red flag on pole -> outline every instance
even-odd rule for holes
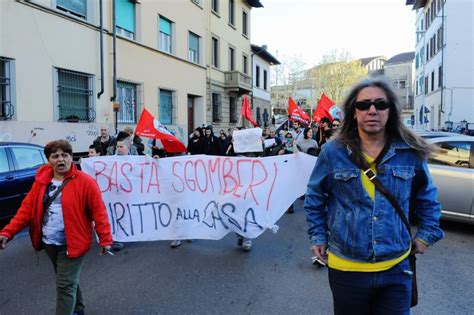
[[[290,96],[289,99],[288,111],[289,115],[289,120],[299,122],[303,124],[308,125],[310,121],[310,117],[302,110]]]
[[[186,147],[179,139],[172,135],[170,131],[164,126],[144,107],[136,128],[135,134],[149,138],[160,139],[166,152],[171,153],[177,153],[186,152]]]
[[[254,127],[258,126],[257,122],[252,118],[252,111],[250,107],[249,101],[247,95],[245,95],[244,98],[242,105],[241,114],[244,118],[248,120]]]
[[[315,111],[312,118],[313,121],[318,122],[324,117],[327,117],[332,120],[335,118],[340,118],[340,110],[336,105],[335,107],[335,102],[330,99],[323,93],[322,93],[321,97],[318,103]]]

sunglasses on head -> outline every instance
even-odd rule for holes
[[[369,110],[372,105],[374,105],[375,109],[378,110],[384,110],[389,108],[390,107],[390,103],[389,101],[380,99],[381,100],[369,101],[370,100],[365,101],[361,101],[355,102],[355,108],[359,110],[365,111]]]

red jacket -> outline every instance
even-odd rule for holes
[[[70,171],[66,174],[65,178],[73,177],[63,189],[61,199],[68,257],[79,257],[87,253],[91,246],[93,230],[92,220],[95,224],[95,230],[99,238],[100,246],[112,245],[111,230],[106,209],[98,185],[92,177],[78,170],[73,163]],[[50,165],[45,165],[38,170],[32,188],[23,201],[17,213],[6,227],[0,233],[9,239],[29,225],[29,232],[33,247],[37,250],[41,250],[42,230],[44,211],[43,198],[47,188],[53,177],[53,171]]]

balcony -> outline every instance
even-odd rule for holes
[[[225,89],[227,93],[232,92],[236,93],[240,95],[246,94],[252,91],[252,84],[251,77],[238,71],[226,71],[225,74]]]

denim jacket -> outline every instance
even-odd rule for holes
[[[360,177],[360,169],[349,158],[351,151],[336,139],[324,145],[312,173],[308,184],[304,207],[309,228],[308,233],[313,245],[327,245],[331,252],[341,257],[355,261],[368,262],[385,261],[399,257],[411,247],[410,235],[396,211],[385,197],[375,188],[375,202],[371,199],[363,187]],[[415,237],[430,245],[445,236],[439,226],[441,211],[440,204],[436,199],[437,193],[430,176],[426,162],[418,157],[415,151],[402,141],[394,141],[378,165],[377,177],[397,200],[404,212],[408,217],[410,200],[413,204],[416,215],[420,223]]]

